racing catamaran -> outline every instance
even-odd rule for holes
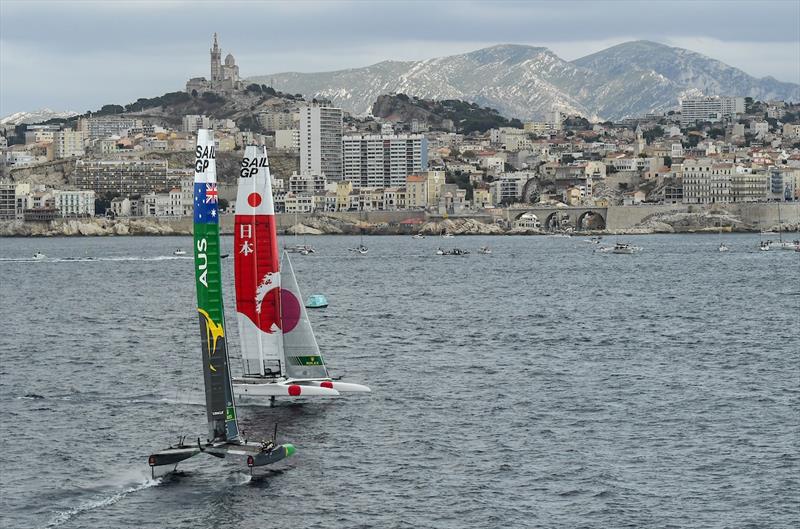
[[[291,444],[276,445],[274,440],[259,443],[246,441],[238,425],[227,351],[227,342],[222,295],[218,206],[213,132],[201,128],[198,132],[196,152],[194,187],[194,259],[197,297],[209,435],[204,443],[198,438],[196,443],[186,444],[184,435],[176,445],[150,455],[148,461],[154,475],[156,466],[173,465],[200,453],[205,453],[220,458],[233,457],[243,459],[250,468],[274,463],[294,453],[295,449]]]
[[[237,317],[245,375],[233,379],[233,389],[237,396],[261,397],[268,396],[272,402],[276,396],[334,396],[344,392],[370,392],[367,386],[334,380],[328,373],[306,312],[288,254],[284,252],[282,260],[278,248],[271,178],[266,148],[248,145],[241,163],[238,186],[234,233],[236,301]]]

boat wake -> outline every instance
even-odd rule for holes
[[[160,485],[162,482],[162,477],[154,479],[149,479],[138,485],[128,488],[109,496],[89,501],[69,510],[59,512],[42,528],[52,528],[61,526],[74,518],[87,512],[113,505],[130,495],[140,491]]]
[[[189,260],[194,258],[191,256],[158,256],[148,257],[126,256],[118,257],[80,257],[48,258],[39,259],[29,258],[0,258],[0,262],[42,263],[60,263],[91,262],[125,262],[158,261]]]

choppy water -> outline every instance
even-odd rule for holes
[[[145,456],[184,435],[206,435],[191,259],[171,257],[176,246],[190,250],[190,238],[98,238],[0,239],[0,402],[3,408],[0,508],[4,527],[260,527],[330,528],[335,527],[798,527],[800,496],[800,253],[756,251],[757,236],[728,235],[729,254],[717,253],[718,236],[646,236],[625,238],[645,249],[634,256],[593,254],[593,246],[580,240],[543,237],[368,238],[369,256],[347,254],[356,237],[313,238],[319,254],[293,259],[303,293],[326,293],[332,306],[310,315],[329,365],[346,379],[371,385],[372,395],[241,408],[239,416],[250,437],[269,436],[276,420],[282,440],[294,442],[299,452],[254,481],[244,468],[211,458],[196,457],[181,465],[183,474],[151,482]],[[226,299],[235,370],[238,350],[231,285]],[[437,245],[469,247],[474,253],[466,257],[434,257]],[[487,242],[495,250],[492,256],[476,255],[475,250]],[[40,263],[28,259],[38,248],[49,257]],[[233,262],[223,261],[229,276]]]

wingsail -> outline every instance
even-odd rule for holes
[[[272,440],[261,442],[250,442],[242,439],[239,431],[227,350],[227,340],[222,295],[219,228],[218,193],[216,181],[215,150],[212,131],[200,129],[198,135],[196,153],[194,187],[194,258],[197,299],[197,312],[199,318],[209,437],[203,444],[198,437],[196,443],[185,443],[186,436],[181,436],[177,444],[149,456],[148,461],[155,476],[155,467],[172,466],[202,452],[219,458],[234,457],[244,459],[251,470],[256,467],[273,463],[290,456],[295,452],[294,446],[288,443],[276,445],[277,428]],[[273,310],[280,311],[276,305]]]
[[[266,149],[262,147],[247,146],[241,163],[238,182],[234,239],[237,318],[241,340],[244,377],[234,379],[233,386],[237,395],[264,396],[338,395],[340,391],[370,391],[366,386],[333,381],[328,373],[310,324],[293,270],[287,256],[282,265],[278,251],[276,226],[272,192],[272,183]]]
[[[234,235],[236,302],[238,327],[241,341],[245,375],[280,375],[282,368],[280,305],[280,292],[281,282],[273,200],[270,172],[266,149],[248,145],[241,161],[237,194]]]
[[[222,291],[220,252],[218,196],[215,161],[215,149],[212,132],[201,128],[198,132],[196,152],[194,184],[194,256],[198,318],[199,318],[209,435],[209,439],[216,441],[229,441],[238,440],[239,432],[229,368]]]

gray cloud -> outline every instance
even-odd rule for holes
[[[169,1],[41,2],[1,0],[0,11],[0,115],[46,106],[83,111],[110,102],[124,103],[142,97],[180,89],[188,76],[207,75],[208,49],[212,32],[219,32],[224,52],[233,52],[245,76],[284,71],[319,71],[362,66],[383,60],[413,60],[468,51],[496,43],[520,43],[547,46],[566,59],[573,59],[626,40],[646,39],[689,48],[721,60],[757,76],[771,75],[785,81],[800,82],[800,1],[737,2],[695,1],[633,2],[414,2],[255,2]]]

